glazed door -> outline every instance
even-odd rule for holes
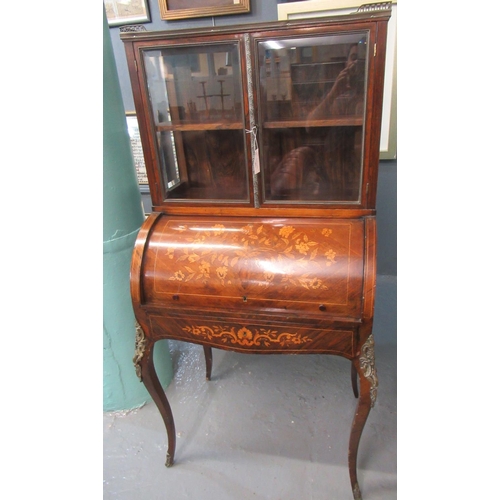
[[[360,204],[362,189],[365,120],[367,97],[368,65],[367,50],[370,34],[367,29],[335,34],[283,36],[270,37],[265,35],[254,45],[259,68],[257,87],[257,98],[260,157],[263,184],[262,195],[265,204]]]
[[[155,139],[155,160],[159,167],[164,201],[196,203],[250,202],[250,195],[243,100],[244,96],[241,70],[240,41],[231,41],[177,45],[146,48],[142,50],[143,75],[152,131]]]

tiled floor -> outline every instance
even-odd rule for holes
[[[104,414],[104,499],[135,500],[149,499],[238,500],[352,500],[347,463],[347,450],[350,427],[356,404],[350,384],[350,362],[337,356],[317,355],[294,356],[238,354],[214,349],[213,379],[207,383],[202,347],[170,341],[174,367],[174,379],[167,390],[176,425],[177,445],[174,467],[168,469],[164,466],[166,451],[166,431],[155,405],[151,402],[139,409]],[[370,414],[361,439],[358,457],[358,477],[364,500],[396,500],[396,347],[392,345],[376,345],[376,362],[379,381],[378,400]]]

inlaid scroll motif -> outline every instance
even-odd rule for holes
[[[207,326],[188,326],[183,328],[184,331],[193,335],[202,337],[208,340],[218,339],[224,343],[228,343],[248,347],[264,346],[269,347],[274,344],[283,347],[288,347],[296,345],[300,345],[312,341],[312,339],[299,333],[280,332],[263,328],[255,328],[251,330],[245,327],[238,328],[234,327],[224,327],[216,325],[211,327]]]
[[[361,348],[361,355],[359,359],[361,369],[364,375],[369,381],[371,385],[370,393],[371,403],[371,407],[373,408],[376,400],[377,394],[378,380],[376,368],[375,366],[374,339],[371,333]]]
[[[144,332],[137,321],[135,324],[136,333],[135,344],[135,353],[133,359],[134,367],[135,365],[136,374],[142,382],[142,373],[141,369],[140,362],[144,354],[146,347],[146,340]]]

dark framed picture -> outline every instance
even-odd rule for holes
[[[132,24],[142,23],[151,21],[147,0],[104,0],[106,14],[109,26],[118,26]]]
[[[183,19],[197,17],[205,17],[246,13],[250,12],[250,0],[158,0],[159,2],[161,19],[168,20]]]

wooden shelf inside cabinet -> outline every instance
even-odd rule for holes
[[[264,122],[263,127],[270,129],[276,129],[299,128],[305,127],[309,128],[318,127],[333,127],[356,126],[363,126],[363,117],[341,117],[339,118],[320,119],[310,120],[302,120],[270,121]]]
[[[351,362],[350,379],[357,402],[346,455],[354,499],[361,500],[357,468],[358,445],[369,414],[376,401],[378,383],[374,357],[373,318],[376,277],[376,219],[375,214],[387,25],[391,13],[389,7],[361,14],[237,26],[123,34],[149,179],[154,179],[152,193],[153,211],[140,229],[132,257],[130,284],[137,329],[135,364],[137,372],[158,407],[166,428],[168,441],[167,467],[174,463],[176,433],[172,411],[157,377],[153,361],[154,344],[160,339],[174,339],[203,346],[208,381],[212,370],[212,348],[255,354],[325,354],[342,356]]]
[[[202,131],[225,130],[243,130],[244,128],[241,122],[223,122],[210,122],[206,123],[200,122],[166,123],[161,123],[156,126],[157,131],[177,131],[181,132],[194,131]]]

